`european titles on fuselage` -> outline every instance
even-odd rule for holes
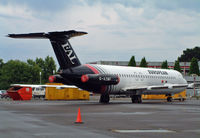
[[[152,70],[148,70],[149,74],[155,74],[160,75],[158,74],[164,75],[168,75],[167,71],[158,71]]]

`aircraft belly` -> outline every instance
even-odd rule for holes
[[[151,90],[147,90],[143,91],[143,94],[173,94],[181,92],[185,90],[187,88],[175,88],[171,89],[165,89]]]

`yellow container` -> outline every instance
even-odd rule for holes
[[[178,93],[171,97],[174,99],[179,99],[183,98],[186,99],[186,90],[185,90],[182,92]]]
[[[167,96],[163,94],[161,95],[142,95],[142,99],[148,99],[146,100],[155,99],[167,99],[168,96]],[[173,95],[172,98],[175,99],[179,99],[183,98],[186,99],[186,90],[184,90],[184,91]]]
[[[56,87],[46,87],[46,91],[45,98],[47,100],[89,100],[89,92],[82,90],[81,90],[77,88],[68,88],[60,89],[56,89]],[[58,83],[49,83],[46,85],[62,85],[64,84]]]
[[[89,99],[89,92],[85,91],[81,90],[83,91],[79,90],[79,98],[80,100]]]

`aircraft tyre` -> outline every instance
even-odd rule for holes
[[[142,103],[142,100],[141,95],[135,95],[131,96],[132,103]]]
[[[110,98],[108,93],[103,93],[105,94],[101,94],[99,102],[102,103],[109,103]]]
[[[172,97],[167,97],[167,101],[170,102],[172,102]]]
[[[182,102],[186,99],[183,98],[180,98],[179,101]]]

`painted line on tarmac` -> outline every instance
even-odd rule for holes
[[[157,129],[159,130],[112,130],[113,132],[124,133],[175,133],[175,131],[162,129]]]

